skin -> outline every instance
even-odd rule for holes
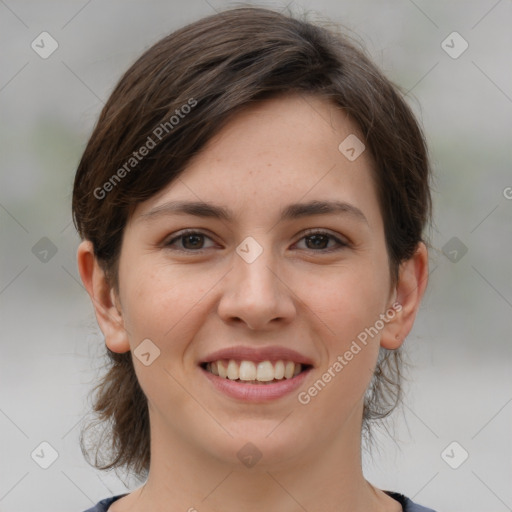
[[[397,285],[391,283],[383,222],[372,177],[372,160],[367,150],[351,163],[337,148],[350,133],[364,139],[345,113],[322,98],[295,95],[266,100],[239,113],[165,190],[137,206],[125,229],[119,265],[119,294],[113,291],[94,257],[91,242],[84,241],[77,252],[81,278],[93,302],[99,324],[109,349],[120,353],[133,350],[148,337],[160,349],[160,355],[147,367],[134,357],[136,375],[148,399],[151,428],[151,467],[147,484],[111,505],[111,512],[188,510],[233,512],[309,510],[330,512],[400,511],[401,505],[365,480],[361,466],[361,425],[364,393],[370,382],[380,347],[397,349],[411,329],[427,283],[428,261],[426,246],[420,242],[413,257],[401,265]],[[249,346],[281,345],[292,348],[313,359],[314,367],[300,391],[307,390],[347,349],[360,332],[371,325],[398,300],[402,308],[306,406],[298,402],[296,392],[267,403],[246,403],[219,393],[200,372],[197,363],[212,351],[238,344]],[[350,213],[319,214],[290,220],[280,220],[279,211],[290,203],[337,199],[360,209],[366,220]],[[202,201],[232,209],[231,221],[168,213],[146,215],[171,200]],[[254,238],[264,251],[254,262],[248,263],[234,251],[248,235]],[[236,454],[248,441],[256,446],[262,457],[254,467],[244,467]],[[329,236],[314,240],[303,231],[307,229],[324,230],[348,244],[342,246]],[[181,238],[166,246],[186,227],[206,235],[189,241]]]

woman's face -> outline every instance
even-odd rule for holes
[[[373,373],[381,342],[395,336],[398,313],[390,308],[397,298],[390,278],[383,224],[371,171],[369,151],[360,152],[352,137],[363,138],[344,112],[318,97],[287,96],[257,104],[238,114],[167,188],[137,207],[125,229],[119,265],[119,311],[127,334],[106,342],[116,353],[131,350],[139,383],[148,399],[153,442],[180,444],[219,461],[239,464],[246,455],[261,457],[260,465],[322,456],[359,434],[364,394]],[[243,379],[280,379],[272,384],[236,381],[241,368]],[[293,373],[301,360],[303,372],[292,378],[282,377],[283,367]],[[229,377],[220,377],[218,365],[205,366],[220,359]]]

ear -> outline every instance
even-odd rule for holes
[[[428,282],[428,252],[425,244],[421,241],[417,247],[415,252],[412,257],[401,264],[399,270],[398,282],[394,291],[394,297],[393,305],[389,307],[395,312],[395,315],[390,319],[382,333],[380,344],[383,348],[391,350],[399,348],[411,330]]]
[[[125,328],[120,303],[113,288],[108,282],[105,273],[99,264],[95,256],[92,242],[88,241],[83,241],[79,246],[77,254],[78,269],[83,283],[90,297],[94,307],[97,321],[100,328],[104,336],[107,347],[112,351],[118,353],[123,353],[130,350],[128,334]]]

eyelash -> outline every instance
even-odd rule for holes
[[[338,247],[327,249],[322,249],[318,250],[312,249],[301,249],[304,250],[322,253],[329,253],[349,247],[349,243],[340,239],[329,232],[320,230],[307,230],[299,240],[299,241],[311,236],[318,235],[326,236],[335,241],[338,245]],[[212,239],[207,235],[199,231],[189,230],[185,230],[164,244],[166,248],[171,248],[169,249],[185,253],[196,253],[201,254],[207,249],[192,250],[194,249],[181,249],[172,247],[173,243],[187,236],[197,235]]]

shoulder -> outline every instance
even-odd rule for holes
[[[91,508],[88,509],[84,512],[106,512],[109,508],[111,504],[119,499],[124,496],[126,496],[126,494],[120,494],[122,495],[118,495],[104,499],[97,503],[96,505]]]
[[[435,512],[434,510],[423,506],[418,504],[414,502],[409,498],[401,494],[395,492],[385,491],[388,495],[397,501],[401,504],[404,512]]]

